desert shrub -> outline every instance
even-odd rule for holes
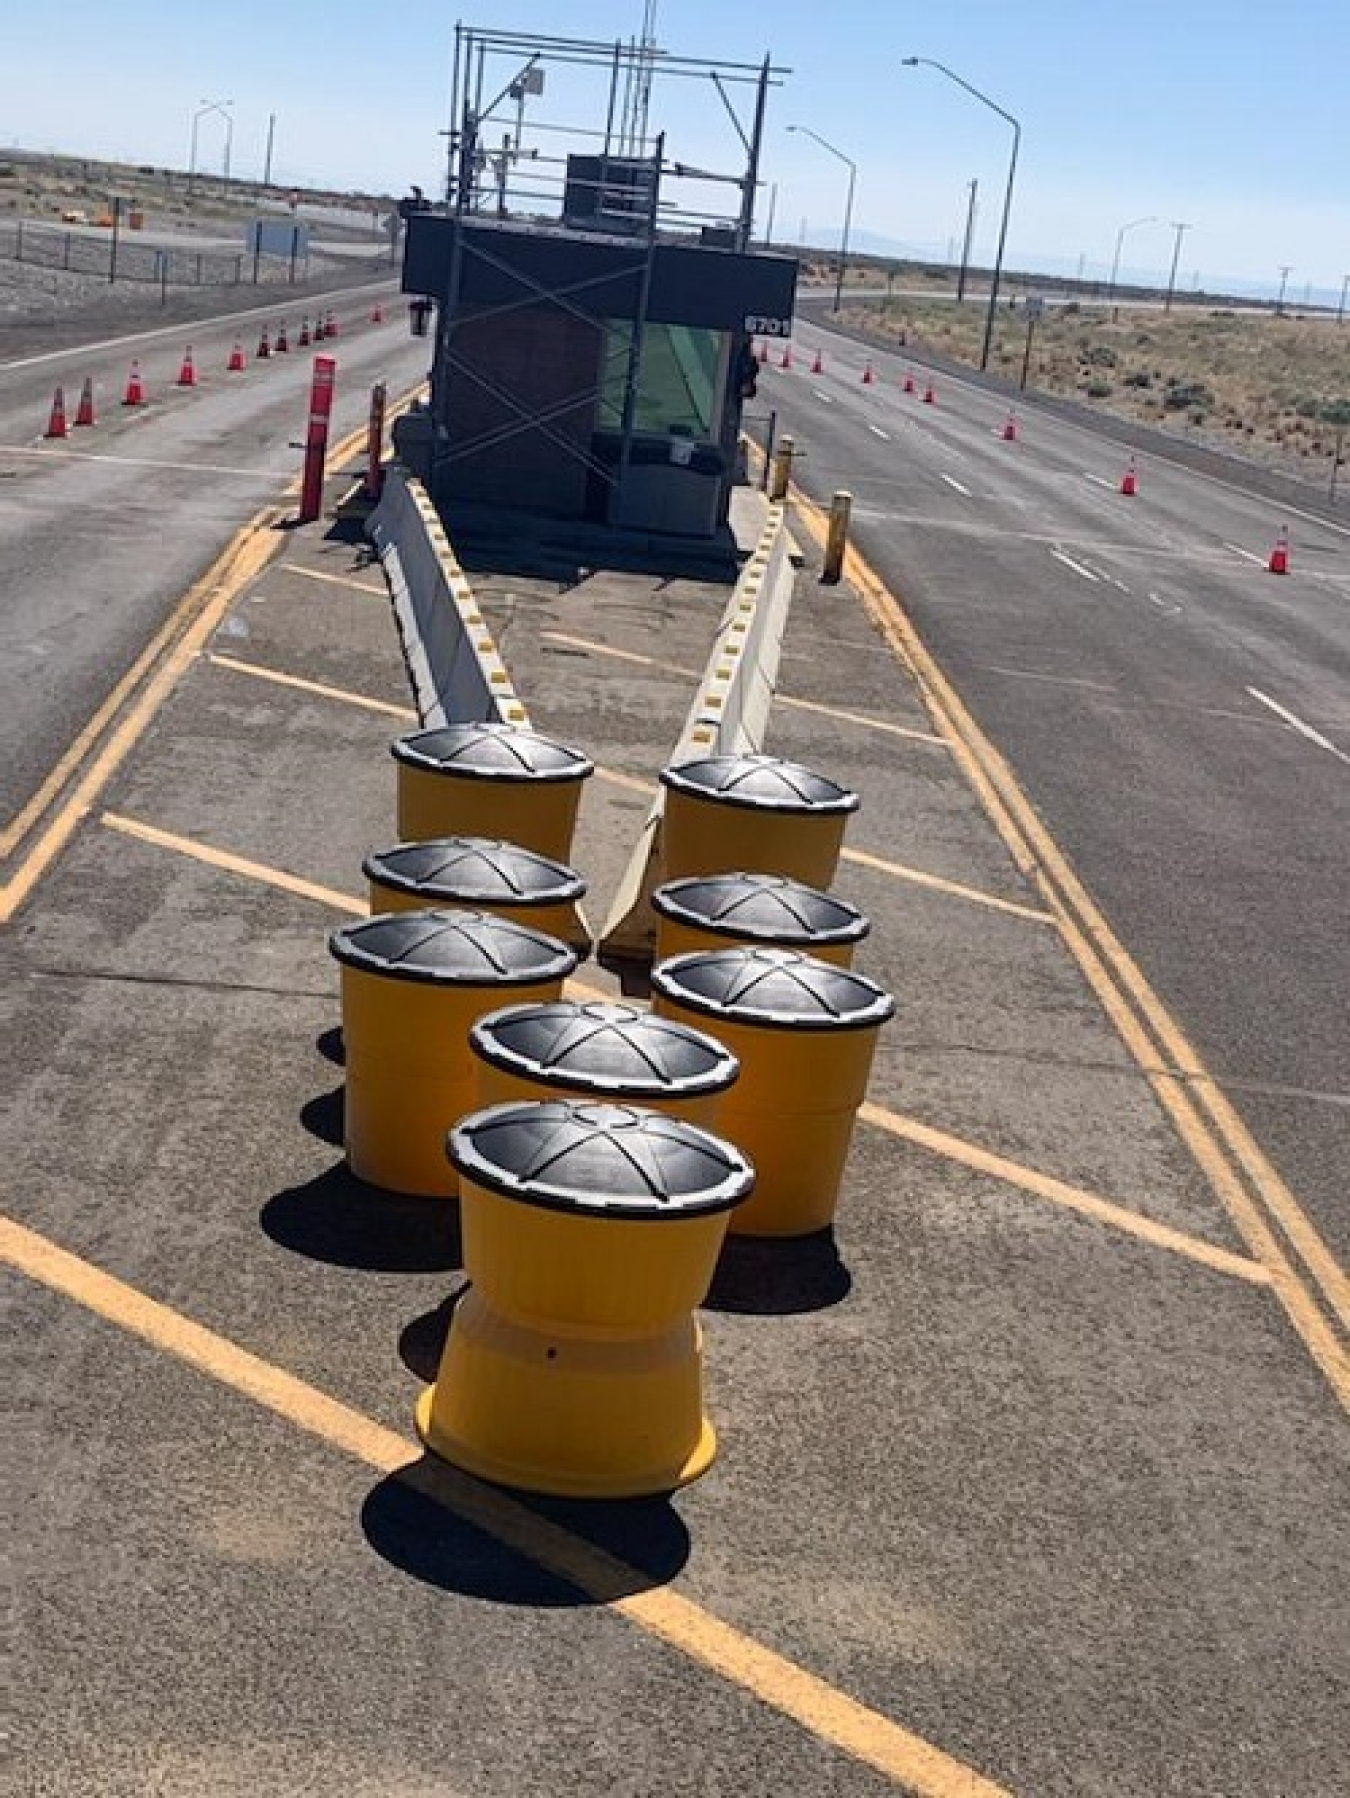
[[[1135,369],[1126,374],[1123,379],[1123,385],[1130,388],[1147,389],[1151,387],[1153,382],[1152,373],[1146,369]]]
[[[1093,367],[1114,368],[1118,366],[1119,358],[1116,351],[1108,345],[1094,345],[1084,349],[1082,361]]]
[[[1084,391],[1089,398],[1096,399],[1104,399],[1109,397],[1113,391],[1112,384],[1099,378],[1095,378],[1086,384]]]
[[[1213,404],[1213,395],[1203,382],[1196,380],[1186,380],[1174,376],[1168,378],[1163,399],[1164,409],[1171,411],[1185,411],[1192,408],[1204,408]]]

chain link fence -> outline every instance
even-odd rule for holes
[[[125,230],[95,236],[79,231],[58,229],[19,220],[0,226],[0,257],[33,266],[156,286],[164,293],[170,288],[290,283],[307,278],[309,265],[308,252],[298,258],[255,256],[252,252],[158,246],[127,241]]]

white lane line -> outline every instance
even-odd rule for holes
[[[1254,553],[1239,545],[1224,540],[1223,546],[1239,556],[1259,566],[1264,566],[1266,559]]]
[[[1116,488],[1116,483],[1089,471],[1084,471],[1084,478],[1114,492]]]
[[[1350,765],[1350,755],[1340,749],[1289,710],[1258,689],[1248,686],[1246,692],[1267,707],[1304,738],[1344,762]]]
[[[1054,558],[1093,584],[1099,584],[1101,577],[1057,548],[1052,548],[1051,553]]]
[[[92,462],[184,472],[221,474],[271,482],[290,478],[294,471],[290,469],[281,470],[255,469],[201,463],[196,461],[175,461],[32,446],[0,446],[0,455],[25,455],[41,459]]]
[[[876,425],[869,423],[868,429],[880,438],[886,441],[890,441],[890,435],[887,431]]]
[[[1180,613],[1182,609],[1180,605],[1168,601],[1156,592],[1149,591],[1147,595],[1148,600],[1162,611],[1164,615],[1174,615]]]
[[[811,392],[825,404],[833,404],[834,401],[832,396],[820,389],[812,387]]]
[[[972,497],[971,490],[954,477],[944,472],[940,474],[940,478],[956,491],[967,497]]]
[[[1116,690],[1111,685],[1081,678],[1061,676],[997,665],[987,664],[985,670],[1007,677],[1085,689],[1098,692],[1112,693]]]

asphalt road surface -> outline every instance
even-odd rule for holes
[[[1034,806],[1257,1139],[1342,1261],[1350,1241],[1345,1175],[1350,1162],[1350,529],[1153,456],[1138,458],[1136,497],[1119,492],[1129,454],[1107,438],[1027,407],[1007,441],[1008,402],[993,392],[939,374],[933,404],[923,402],[926,371],[915,365],[917,392],[902,391],[907,362],[798,320],[792,370],[763,369],[757,406],[772,407],[803,453],[796,475],[817,498],[852,491],[855,542],[905,605],[985,732],[1007,757]],[[1290,573],[1270,574],[1266,562],[1281,528],[1290,532]],[[809,372],[818,347],[824,372]]]
[[[0,818],[18,813],[194,580],[210,565],[240,525],[300,471],[313,353],[298,350],[299,309],[289,317],[290,352],[260,363],[254,356],[264,321],[274,334],[282,309],[179,325],[0,365],[0,692]],[[426,374],[427,346],[409,339],[390,281],[330,295],[341,335],[317,347],[338,359],[332,441],[355,429],[366,415],[371,383],[384,379],[393,398]],[[55,386],[61,385],[72,425],[84,378],[93,380],[97,423],[54,442],[44,437]],[[142,409],[122,405],[132,357],[137,359],[148,402]],[[244,374],[226,374],[226,361],[237,338],[249,359]],[[176,385],[189,341],[198,385]],[[371,298],[378,293],[385,299],[385,323],[370,324]]]

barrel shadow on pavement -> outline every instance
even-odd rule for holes
[[[593,1568],[591,1588],[584,1591],[460,1516],[456,1497],[468,1477],[428,1456],[375,1485],[362,1507],[361,1524],[369,1544],[389,1565],[425,1584],[485,1601],[525,1607],[562,1608],[603,1605],[674,1580],[688,1559],[692,1546],[686,1525],[665,1496],[619,1501],[563,1501],[503,1493],[501,1503],[517,1514],[524,1508],[609,1556],[602,1570]],[[473,1481],[477,1509],[485,1496],[490,1516],[492,1487]]]
[[[839,1254],[832,1229],[801,1238],[779,1239],[727,1236],[703,1308],[719,1312],[753,1315],[790,1315],[822,1310],[841,1302],[851,1290],[852,1276]]]
[[[389,1193],[369,1185],[353,1176],[343,1161],[310,1180],[274,1194],[261,1208],[258,1221],[268,1237],[284,1249],[334,1266],[378,1272],[439,1272],[458,1268],[462,1261],[458,1206],[452,1201]]]

